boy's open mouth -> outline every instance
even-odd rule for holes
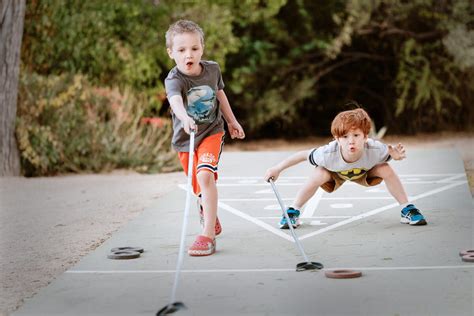
[[[190,61],[186,63],[186,66],[191,67],[193,64],[194,63]]]

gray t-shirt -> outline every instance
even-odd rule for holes
[[[388,152],[388,146],[385,144],[375,140],[368,138],[365,144],[363,153],[359,160],[352,163],[349,163],[344,160],[341,153],[339,144],[335,140],[326,145],[311,150],[308,159],[309,163],[315,166],[321,166],[330,171],[338,174],[343,180],[355,180],[361,177],[376,165],[390,160],[391,158]]]
[[[224,131],[224,124],[221,112],[220,113],[217,97],[217,91],[224,89],[224,84],[219,66],[216,62],[201,60],[202,70],[201,74],[197,76],[188,76],[179,71],[177,67],[172,68],[165,80],[165,86],[168,100],[175,95],[181,95],[183,99],[185,109],[190,117],[193,118],[198,126],[198,130],[195,136],[195,148],[199,146],[203,139],[211,135]],[[178,152],[189,152],[189,135],[185,132],[181,122],[171,110],[173,125],[172,147]]]

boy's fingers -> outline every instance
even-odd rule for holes
[[[270,182],[270,180],[275,181],[275,178],[272,176],[267,176],[265,180],[266,182]]]
[[[241,139],[245,137],[245,136],[244,132],[238,129],[233,129],[230,134],[231,134],[231,138],[234,139],[232,138],[237,138]]]

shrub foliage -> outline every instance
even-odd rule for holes
[[[85,77],[78,75],[43,76],[31,75],[21,75],[21,90],[18,108],[17,136],[19,144],[24,174],[28,176],[48,175],[66,172],[77,172],[84,171],[95,172],[111,170],[115,168],[129,168],[144,172],[150,172],[176,169],[175,155],[171,151],[169,141],[171,133],[171,123],[165,120],[160,126],[142,123],[141,119],[147,104],[144,97],[127,91],[122,92],[116,88],[98,88],[89,84]]]
[[[122,166],[154,170],[166,165],[168,150],[157,150],[156,146],[140,147],[138,139],[153,143],[150,127],[137,124],[143,117],[168,117],[163,81],[173,64],[166,52],[164,36],[169,24],[181,18],[195,20],[205,31],[205,59],[216,60],[221,65],[228,95],[236,115],[243,124],[248,138],[328,135],[330,122],[336,113],[345,109],[348,101],[355,100],[368,110],[375,122],[376,128],[387,127],[389,133],[412,133],[454,129],[472,129],[474,118],[474,9],[470,0],[445,1],[433,0],[337,0],[315,1],[304,0],[234,1],[197,0],[193,1],[155,0],[134,0],[126,1],[100,0],[32,0],[27,4],[22,51],[22,74],[18,128],[25,173],[35,175],[67,171],[91,170],[96,171]],[[159,130],[161,143],[169,143],[170,132]],[[123,120],[120,110],[127,113],[127,120]],[[122,107],[114,106],[120,100]]]

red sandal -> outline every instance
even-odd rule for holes
[[[216,250],[216,243],[215,239],[212,239],[206,236],[200,235],[198,235],[195,240],[193,244],[188,250],[188,254],[191,256],[205,256],[212,255]]]

